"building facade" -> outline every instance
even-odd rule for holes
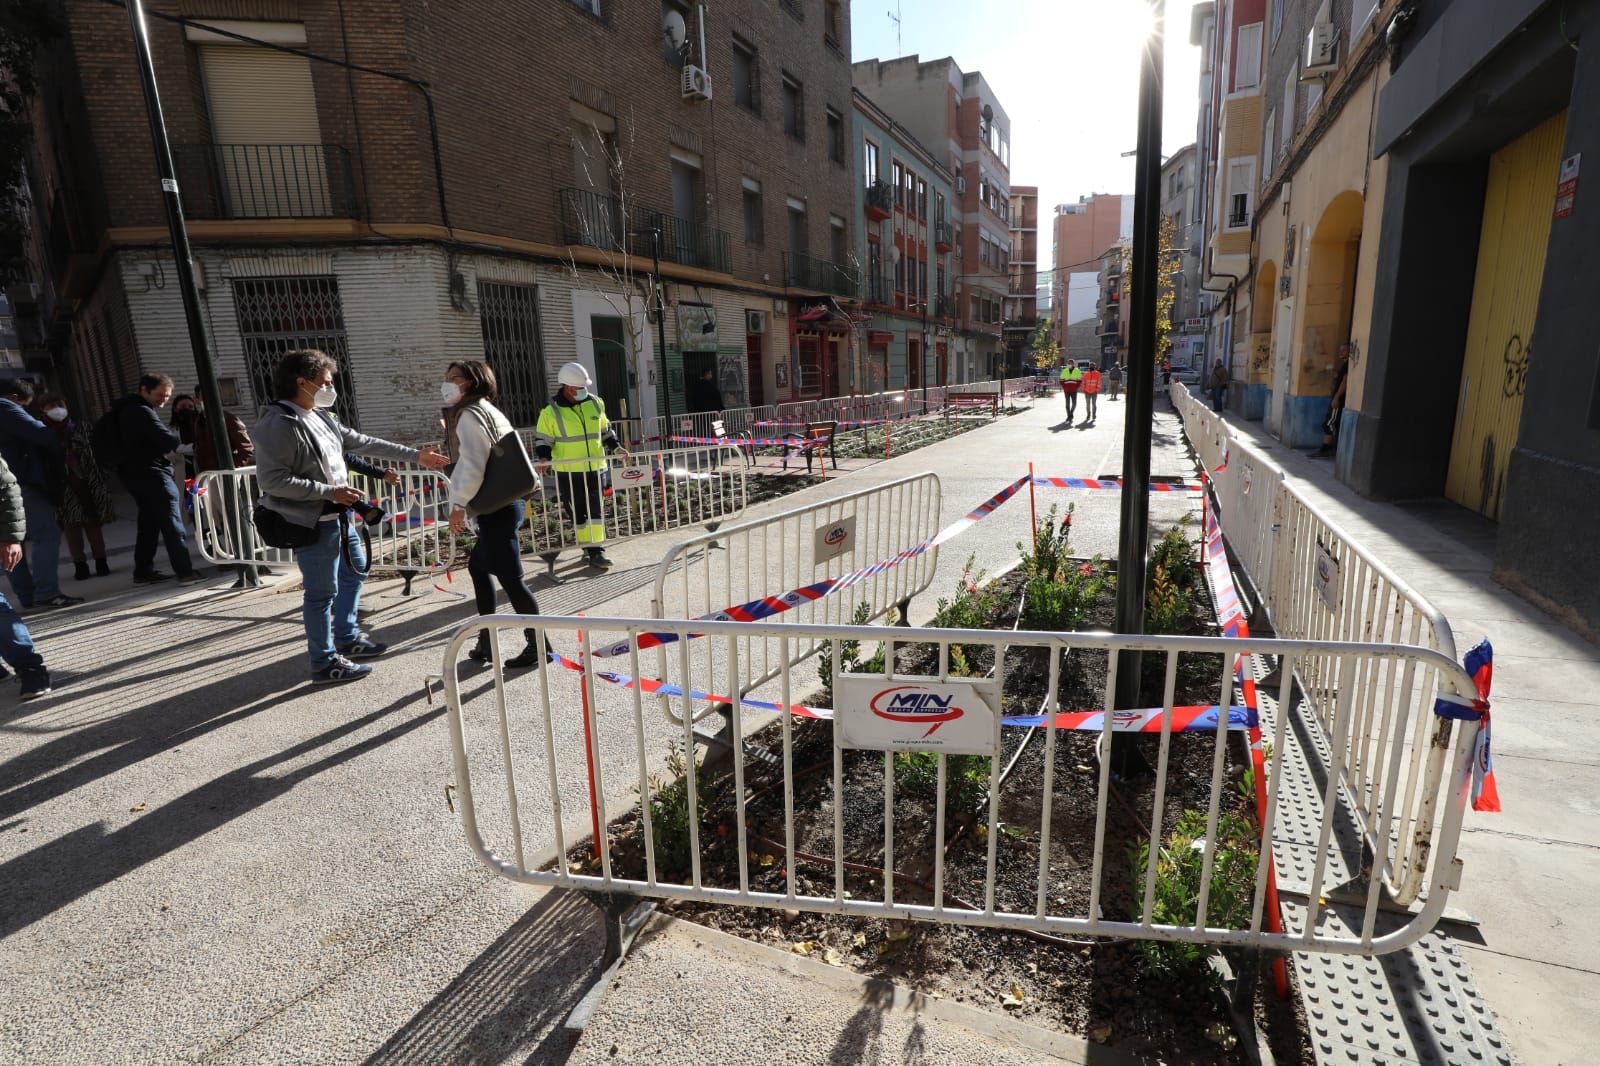
[[[865,392],[944,385],[951,380],[951,338],[960,325],[951,280],[955,249],[953,176],[907,129],[858,90],[854,92],[853,125],[858,231],[856,255],[863,268],[862,303],[869,320],[863,325],[863,378]]]
[[[1262,10],[1222,0],[1195,8],[1195,33],[1212,41],[1215,163],[1207,168],[1202,127],[1201,180],[1212,185],[1203,273],[1222,299],[1212,317],[1214,335],[1231,342],[1235,413],[1259,419],[1288,445],[1320,445],[1342,363],[1348,373],[1334,459],[1337,478],[1378,498],[1442,498],[1482,517],[1478,531],[1496,538],[1496,578],[1600,640],[1600,562],[1570,546],[1574,518],[1590,512],[1600,481],[1600,401],[1594,333],[1587,308],[1600,215],[1586,209],[1580,184],[1582,156],[1600,154],[1600,64],[1576,43],[1600,30],[1600,2],[1515,0],[1274,0]],[[1255,191],[1242,199],[1231,173],[1248,167],[1235,133],[1251,124],[1239,94],[1256,69],[1248,45],[1260,38]],[[1247,216],[1251,243],[1242,261],[1230,222]]]
[[[854,65],[855,86],[900,122],[945,165],[952,177],[955,260],[952,293],[958,321],[949,341],[953,375],[955,381],[980,380],[996,376],[1004,362],[1002,319],[1010,287],[1009,186],[1010,121],[1000,101],[980,72],[964,73],[951,57],[923,63],[916,55],[889,60],[868,59]]]
[[[1094,360],[1104,369],[1114,363],[1126,364],[1129,344],[1130,316],[1125,305],[1130,293],[1127,283],[1131,252],[1131,241],[1120,238],[1101,252],[1097,274],[1096,335],[1098,354],[1085,357],[1068,356],[1075,359],[1088,358]]]
[[[1007,351],[1006,374],[1012,376],[1030,372],[1028,352],[1030,342],[1041,321],[1041,313],[1038,303],[1039,280],[1038,263],[1038,191],[1036,186],[1013,186],[1010,198],[1010,282],[1003,315],[1003,325]]]
[[[1052,328],[1055,341],[1065,355],[1077,359],[1097,358],[1100,354],[1098,311],[1100,292],[1101,257],[1108,247],[1119,240],[1131,238],[1133,197],[1113,194],[1097,194],[1080,198],[1077,203],[1056,205],[1052,223]]]
[[[854,388],[848,305],[857,291],[849,139],[851,104],[848,5],[802,6],[735,0],[709,11],[672,0],[586,0],[484,12],[459,0],[364,9],[347,21],[336,7],[230,0],[212,18],[176,19],[176,3],[151,4],[150,36],[201,286],[204,318],[229,405],[248,417],[269,400],[270,365],[287,348],[319,346],[341,362],[341,414],[369,432],[414,439],[435,433],[438,381],[448,360],[482,356],[498,369],[508,414],[529,423],[564,361],[584,362],[613,414],[630,417],[684,411],[686,381],[713,370],[728,407]],[[144,369],[169,372],[186,388],[194,377],[125,13],[87,0],[69,0],[65,54],[45,80],[68,87],[44,137],[84,138],[76,169],[101,183],[71,191],[45,240],[66,245],[49,279],[71,314],[60,356],[92,411]],[[98,367],[117,368],[121,376],[91,391]]]
[[[1177,272],[1170,277],[1173,299],[1169,320],[1171,345],[1168,356],[1176,367],[1198,366],[1205,358],[1205,340],[1204,319],[1199,317],[1202,295],[1199,288],[1200,228],[1196,223],[1196,151],[1192,144],[1176,151],[1162,166],[1161,179],[1162,198],[1161,217],[1171,223],[1172,232],[1171,245]]]

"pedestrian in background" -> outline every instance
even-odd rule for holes
[[[1077,365],[1076,361],[1069,359],[1061,370],[1060,380],[1064,398],[1068,425],[1072,424],[1075,418],[1077,396],[1081,386],[1083,372]]]
[[[85,545],[86,539],[95,561],[95,576],[110,575],[102,527],[114,521],[116,516],[111,492],[104,473],[94,455],[87,426],[73,420],[63,397],[53,394],[42,397],[39,406],[47,425],[60,437],[63,448],[65,485],[56,515],[75,567],[74,580],[83,581],[91,576]]]
[[[361,589],[368,563],[349,509],[366,502],[365,493],[349,485],[344,453],[349,451],[418,463],[431,469],[442,469],[448,460],[432,448],[420,450],[357,433],[326,414],[337,399],[334,361],[322,351],[303,349],[286,352],[273,371],[275,399],[252,429],[262,506],[301,531],[308,542],[294,551],[305,584],[302,612],[314,685],[355,680],[369,676],[373,667],[357,660],[380,657],[388,648],[360,631],[357,615]]]
[[[692,384],[688,401],[689,412],[721,412],[723,408],[723,398],[715,376],[715,369],[707,367],[699,379]]]
[[[180,584],[191,584],[204,579],[195,571],[187,546],[187,530],[183,520],[177,485],[173,482],[173,468],[169,456],[182,446],[178,433],[162,422],[159,411],[170,401],[173,390],[171,379],[163,374],[145,374],[140,380],[137,393],[118,399],[109,414],[115,437],[115,452],[120,458],[116,471],[136,503],[137,527],[133,565],[133,582],[141,585],[167,580],[171,575],[154,569],[157,540],[164,541],[169,562]]]
[[[1228,383],[1228,373],[1220,355],[1216,360],[1207,380],[1206,386],[1210,393],[1213,408],[1214,412],[1221,413],[1225,400]]]
[[[1083,373],[1081,389],[1084,397],[1086,412],[1086,422],[1093,422],[1097,421],[1097,399],[1101,389],[1102,375],[1099,368],[1092,366]]]
[[[1349,345],[1340,345],[1338,356],[1339,360],[1330,401],[1330,408],[1324,424],[1324,432],[1321,445],[1311,456],[1318,458],[1328,458],[1335,454],[1341,426],[1347,391],[1349,363]]]
[[[1112,402],[1118,399],[1124,377],[1122,365],[1114,361],[1106,375],[1109,386],[1109,398]]]
[[[564,365],[558,375],[558,391],[541,411],[537,421],[535,455],[540,463],[539,474],[554,468],[561,502],[569,509],[575,523],[577,543],[585,549],[589,566],[606,571],[613,565],[602,548],[605,534],[601,474],[607,465],[605,455],[612,450],[628,455],[611,428],[602,400],[589,391],[592,382],[584,365],[574,361]]]
[[[524,615],[538,614],[538,604],[525,582],[518,531],[522,521],[522,500],[514,500],[491,510],[472,515],[468,508],[482,488],[492,449],[509,435],[521,447],[510,420],[492,403],[497,397],[497,383],[492,368],[478,359],[449,364],[441,391],[447,405],[445,453],[450,462],[450,529],[457,534],[465,532],[469,520],[476,525],[477,538],[467,563],[479,615],[493,615],[496,609],[495,582],[504,590],[513,610]],[[509,669],[539,668],[543,661],[538,649],[536,630],[525,630],[526,644],[521,652],[503,663]],[[480,662],[492,662],[490,634],[482,632],[468,657]]]
[[[51,678],[24,622],[6,599],[0,593],[0,658],[19,675],[21,683],[20,697],[25,701],[36,699],[51,692]],[[22,546],[27,537],[26,510],[22,489],[4,459],[0,457],[0,565],[9,572],[22,563],[23,553]]]
[[[83,602],[81,598],[61,593],[58,572],[61,531],[55,512],[65,489],[65,462],[61,438],[27,409],[35,397],[30,382],[17,378],[0,385],[0,452],[20,490],[29,534],[24,557],[9,569],[12,588],[22,609],[66,607]]]

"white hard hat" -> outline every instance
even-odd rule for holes
[[[566,363],[560,370],[558,377],[559,383],[564,386],[571,386],[577,388],[586,388],[590,386],[591,382],[588,371],[581,363],[575,361]]]

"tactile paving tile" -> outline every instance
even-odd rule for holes
[[[1292,953],[1317,1066],[1404,1063],[1446,1066],[1477,1064],[1514,1066],[1515,1059],[1455,945],[1436,929],[1408,948],[1376,957]],[[1332,760],[1319,726],[1297,710],[1285,732],[1278,824],[1274,832],[1274,859],[1281,892],[1306,895],[1313,870],[1322,813],[1322,783]],[[1345,802],[1335,817],[1330,860],[1324,877],[1323,894],[1352,880],[1362,860],[1362,833]],[[1359,935],[1361,908],[1329,903],[1318,910],[1318,935],[1349,937]],[[1303,933],[1310,909],[1305,901],[1287,897],[1280,900],[1286,933]],[[1258,686],[1263,735],[1272,739],[1277,723],[1276,685],[1271,692]],[[1381,912],[1376,916],[1375,937],[1403,926],[1408,916]],[[1257,660],[1258,675],[1266,668]]]

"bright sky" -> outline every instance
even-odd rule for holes
[[[1010,179],[1013,185],[1037,185],[1040,190],[1040,266],[1049,258],[1051,241],[1045,220],[1053,216],[1055,206],[1095,192],[1132,193],[1135,161],[1120,154],[1135,149],[1139,51],[1149,21],[1147,0],[899,0],[857,0],[851,6],[853,59],[887,58],[916,53],[925,61],[951,55],[964,72],[981,71],[1012,120]],[[1194,141],[1198,104],[1199,50],[1188,45],[1191,0],[1167,0],[1166,89],[1163,120],[1164,153],[1169,154]],[[893,15],[898,5],[901,19],[898,46]]]

